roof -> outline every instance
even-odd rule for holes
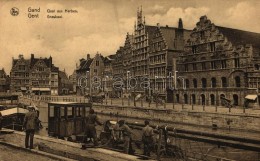
[[[236,46],[239,45],[243,45],[250,44],[254,47],[260,48],[260,33],[257,33],[246,31],[235,29],[225,27],[217,26],[216,26],[223,35],[227,37],[227,38],[232,44]]]
[[[4,69],[0,69],[0,79],[1,77],[5,78],[6,77],[6,73]]]
[[[82,59],[82,61],[81,61],[79,66],[77,70],[89,70],[90,68],[91,62],[92,64],[93,59],[87,59],[89,60]]]
[[[175,35],[177,28],[167,27],[160,27],[160,29],[166,42],[169,49],[175,49],[174,45]]]
[[[158,27],[156,26],[150,26],[146,25],[145,27],[146,31],[147,32],[149,36],[148,37],[149,41],[148,39],[149,45],[150,46],[152,42],[153,35],[156,31]]]
[[[47,104],[49,105],[66,105],[71,106],[69,105],[74,106],[82,106],[83,105],[88,107],[92,107],[92,104],[90,103],[85,103],[71,102],[51,102]],[[60,107],[58,106],[56,106],[58,107]],[[63,106],[60,106],[61,107]]]
[[[23,60],[26,64],[27,65],[29,66],[30,64],[30,59],[13,59],[13,68],[15,66],[17,62]]]
[[[51,67],[52,65],[52,59],[50,58],[33,58],[35,57],[31,58],[31,67],[33,67],[37,62],[41,60],[45,63],[47,67]]]
[[[51,71],[52,72],[59,72],[59,68],[55,66],[52,64]]]
[[[63,79],[67,79],[68,81],[68,77],[67,74],[63,71],[59,71],[59,78]]]

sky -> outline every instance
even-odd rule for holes
[[[156,26],[157,22],[162,26],[169,25],[167,26],[176,27],[178,23],[178,19],[182,17],[184,28],[189,29],[193,29],[201,16],[205,15],[216,25],[260,33],[260,12],[258,11],[260,4],[260,0],[190,0],[96,0],[70,0],[57,1],[45,0],[46,1],[34,0],[0,0],[0,69],[4,68],[9,75],[12,63],[12,58],[18,58],[18,54],[23,54],[25,58],[29,58],[32,53],[37,57],[53,57],[53,63],[61,69],[59,70],[65,70],[70,75],[75,69],[79,59],[86,58],[88,53],[93,57],[96,53],[100,53],[105,56],[115,54],[118,48],[124,44],[127,32],[131,35],[134,31],[134,26],[138,7],[142,6],[143,16],[145,16],[146,24]],[[69,9],[77,10],[78,13],[47,13],[48,9],[62,10]],[[40,6],[39,18],[28,18],[28,14],[38,14],[38,12],[29,12],[28,8],[38,9]],[[15,7],[19,9],[19,15],[13,17],[10,13],[11,7]],[[47,15],[62,15],[62,18],[58,19],[47,18]]]

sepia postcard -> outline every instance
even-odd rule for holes
[[[95,0],[0,0],[0,161],[16,161],[21,160],[30,161],[61,160],[99,161],[154,160],[171,161],[260,161],[260,25],[260,0]]]

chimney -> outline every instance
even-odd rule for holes
[[[34,59],[34,54],[31,54],[31,59]]]
[[[20,54],[19,57],[19,59],[23,59],[24,58],[22,54]]]
[[[157,27],[160,28],[160,23],[157,23]]]
[[[90,54],[87,54],[87,60],[90,60]]]
[[[179,18],[178,27],[179,29],[183,29],[183,23],[181,18]]]

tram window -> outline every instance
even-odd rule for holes
[[[74,108],[70,107],[67,107],[67,114],[68,118],[73,118],[73,114],[72,109]]]
[[[65,115],[65,107],[60,107],[60,117],[64,117]]]
[[[76,110],[76,116],[79,117],[81,116],[83,109],[81,107],[77,107]]]
[[[48,117],[54,117],[54,106],[51,106],[50,109],[50,116]]]

